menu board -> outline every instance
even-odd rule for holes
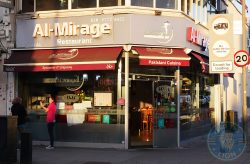
[[[112,106],[112,92],[95,92],[94,95],[94,106],[104,107],[108,106]]]

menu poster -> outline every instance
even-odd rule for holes
[[[94,92],[94,106],[103,107],[112,106],[112,92]]]

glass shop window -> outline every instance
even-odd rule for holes
[[[37,0],[36,3],[36,11],[41,11],[56,10],[61,10],[68,9],[68,0]]]
[[[40,101],[44,101],[47,106],[50,103],[48,98],[50,93],[56,94],[57,112],[58,117],[58,122],[65,122],[65,118],[67,118],[67,123],[72,123],[70,117],[72,116],[81,117],[80,122],[111,124],[116,124],[122,122],[121,109],[117,104],[117,85],[116,74],[112,72],[105,71],[101,71],[79,72],[75,72],[52,72],[44,74],[40,73],[29,74],[23,73],[20,79],[20,86],[23,87],[19,90],[26,91],[21,93],[24,98],[24,102],[27,102],[27,109],[28,113],[39,115],[44,115],[44,111],[42,110],[40,105]]]

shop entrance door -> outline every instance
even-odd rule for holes
[[[154,100],[153,121],[153,147],[177,147],[177,103],[176,86],[174,80],[172,79],[173,80],[158,81],[154,81],[153,84]]]
[[[152,120],[153,102],[153,82],[150,80],[131,80],[130,83],[130,87],[129,94],[130,92],[129,109],[129,137],[130,145],[129,143],[130,148],[143,147],[152,147],[153,145],[153,124]]]
[[[152,78],[148,78],[147,80],[130,80],[129,101],[129,134],[130,148],[143,147],[177,147],[177,100],[175,80],[172,78],[168,80],[156,80]]]

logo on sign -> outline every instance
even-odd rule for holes
[[[151,32],[144,35],[145,38],[160,39],[159,43],[167,43],[171,41],[173,37],[174,33],[173,31],[173,27],[171,23],[168,21],[166,21],[165,23],[164,21],[161,32]]]
[[[78,49],[72,49],[68,50],[68,52],[64,52],[52,54],[49,56],[49,59],[54,58],[56,59],[67,60],[71,59],[77,56],[78,54]]]
[[[223,35],[227,33],[229,30],[230,26],[229,22],[226,18],[220,17],[216,19],[215,19],[212,24],[212,28],[215,33],[219,35]]]
[[[67,94],[62,97],[62,98],[65,103],[73,103],[79,101],[79,96],[74,94]]]
[[[209,133],[208,135],[207,142],[208,148],[211,154],[216,158],[221,160],[228,161],[234,160],[240,156],[241,156],[244,151],[246,147],[246,143],[243,139],[243,129],[236,124],[230,123],[221,123],[221,124],[218,131],[216,128],[212,128]]]
[[[162,86],[158,86],[156,89],[156,92],[162,95],[166,98],[167,98],[167,97],[171,92],[171,87],[167,85],[160,85]]]

